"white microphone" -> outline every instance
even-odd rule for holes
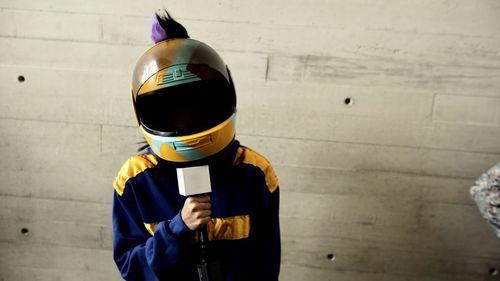
[[[179,190],[179,194],[186,196],[191,196],[200,194],[211,193],[211,184],[210,180],[209,165],[204,166],[198,166],[183,168],[177,168],[177,174]]]

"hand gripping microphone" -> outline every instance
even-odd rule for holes
[[[184,168],[177,168],[177,174],[179,190],[180,195],[189,196],[211,193],[211,186],[209,168],[206,164],[205,166],[199,166]],[[208,252],[207,248],[208,238],[207,227],[205,225],[197,230],[200,244],[201,256],[200,260],[197,266],[199,281],[209,281],[208,270]]]

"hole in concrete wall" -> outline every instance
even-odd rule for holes
[[[489,270],[489,274],[492,276],[494,276],[498,275],[498,270],[495,268],[490,268]]]
[[[335,254],[331,253],[327,255],[327,259],[331,261],[334,261],[336,257]]]
[[[353,98],[349,97],[345,98],[344,102],[346,106],[352,106],[354,102]]]
[[[18,77],[18,81],[22,83],[23,82],[25,81],[25,77],[23,75],[19,75]]]
[[[21,230],[21,234],[25,235],[25,236],[29,235],[29,229],[27,228],[22,228]]]

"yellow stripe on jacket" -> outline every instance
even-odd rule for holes
[[[222,218],[212,218],[207,225],[207,229],[208,235],[209,240],[236,240],[250,237],[249,236],[250,230],[250,219],[249,215],[241,215],[243,216],[238,216]],[[153,235],[159,223],[144,223],[145,227],[151,235]]]
[[[141,173],[146,169],[155,167],[158,163],[157,159],[151,154],[144,154],[142,155],[137,155],[129,158],[121,168],[113,184],[114,188],[120,196],[123,194],[125,187],[126,182],[130,179]]]
[[[243,163],[252,165],[259,168],[263,172],[265,176],[265,181],[269,191],[272,193],[276,190],[279,184],[278,179],[273,168],[268,160],[263,156],[251,149],[246,147],[239,147],[234,161],[232,165],[237,165]]]

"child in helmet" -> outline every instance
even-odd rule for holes
[[[155,14],[152,35],[155,45],[143,54],[135,67],[132,83],[132,101],[139,126],[149,146],[144,153],[131,157],[122,167],[114,182],[113,217],[113,241],[114,259],[123,278],[127,280],[199,280],[198,269],[200,250],[195,230],[205,226],[208,234],[210,280],[278,280],[280,264],[279,195],[278,180],[271,165],[264,157],[235,140],[236,96],[230,72],[218,54],[206,44],[189,38],[185,28],[177,22],[165,11],[164,15]],[[187,197],[179,195],[176,168],[208,165],[212,191],[210,195]]]

